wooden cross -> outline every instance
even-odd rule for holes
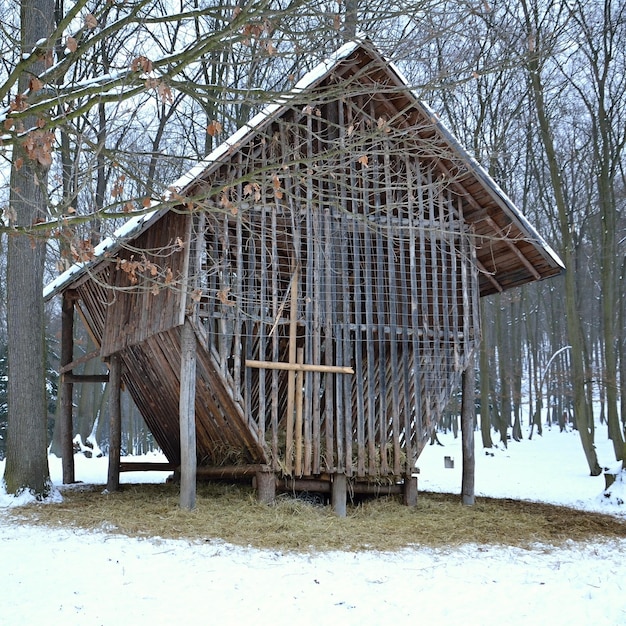
[[[314,372],[344,374],[354,374],[353,367],[310,364],[303,364],[303,348],[297,348],[297,305],[299,265],[296,265],[291,283],[291,303],[289,335],[289,349],[288,362],[278,362],[254,360],[245,360],[245,367],[283,370],[288,372],[287,410],[286,441],[286,463],[288,471],[291,471],[294,442],[294,412],[295,414],[295,431],[296,435],[295,450],[295,473],[299,476],[302,472],[302,454],[303,378],[304,372]]]

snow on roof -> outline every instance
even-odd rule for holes
[[[132,217],[119,228],[115,232],[112,236],[105,239],[94,248],[93,256],[91,260],[74,264],[46,286],[43,291],[44,300],[48,300],[59,292],[68,284],[86,272],[100,260],[113,252],[123,242],[141,233],[164,214],[168,209],[155,209],[147,213]]]

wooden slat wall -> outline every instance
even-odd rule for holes
[[[213,184],[226,185],[229,180],[247,181],[229,187],[236,211],[216,211],[207,217],[207,270],[212,277],[202,311],[207,345],[218,360],[217,367],[232,376],[234,397],[242,397],[247,422],[262,439],[276,469],[290,475],[311,476],[338,471],[359,477],[402,476],[410,472],[457,385],[475,339],[478,290],[473,243],[464,230],[459,200],[427,161],[415,157],[405,140],[400,141],[374,115],[364,95],[345,102],[316,103],[273,125],[238,157],[236,172],[223,167]],[[245,367],[245,360],[295,362],[296,357],[309,365],[353,366],[355,375],[311,371],[303,373]],[[369,131],[357,135],[355,126]]]

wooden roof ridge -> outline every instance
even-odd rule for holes
[[[515,224],[525,242],[529,242],[552,269],[552,276],[564,270],[564,265],[559,257],[527,219],[475,158],[471,156],[433,110],[418,97],[399,68],[382,54],[370,40],[357,38],[346,43],[302,77],[292,89],[267,105],[194,166],[168,187],[161,201],[153,201],[151,208],[143,214],[132,217],[109,237],[95,247],[92,259],[76,263],[49,283],[43,290],[43,299],[48,300],[76,281],[102,261],[115,253],[125,242],[136,238],[167,213],[192,186],[226,161],[230,155],[248,142],[258,130],[283,114],[298,96],[312,89],[330,75],[341,63],[359,51],[363,52],[387,74],[397,89],[409,97],[411,105],[431,122],[433,128],[481,186],[489,195],[509,220]],[[523,257],[513,240],[506,236],[495,224],[499,237],[504,237],[517,256]],[[527,270],[530,262],[524,257],[523,264]],[[534,269],[530,274],[536,279],[538,274]],[[483,219],[493,220],[486,214]]]

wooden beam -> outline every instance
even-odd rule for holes
[[[104,383],[109,382],[110,378],[110,374],[78,375],[67,372],[61,375],[61,379],[63,383]]]
[[[99,357],[100,353],[100,348],[98,348],[78,358],[73,360],[60,368],[59,373],[62,374],[73,371],[74,367],[87,362],[95,358]]]
[[[179,413],[181,449],[181,467],[180,508],[191,510],[195,509],[196,495],[196,436],[195,413],[196,361],[196,336],[190,321],[187,318],[181,328],[181,351]]]
[[[63,484],[70,484],[75,482],[75,475],[73,445],[73,383],[62,376],[61,383],[61,418],[60,429]],[[60,363],[62,368],[73,361],[74,311],[74,298],[64,292],[62,300],[61,327],[61,356]]]
[[[515,240],[508,237],[490,216],[486,216],[486,221],[489,223],[499,236],[501,236],[508,246],[536,280],[541,280],[541,275],[519,249],[515,244]]]
[[[286,492],[306,492],[331,493],[332,489],[332,484],[330,480],[301,478],[303,479],[284,478],[277,481],[277,486],[279,490]],[[355,481],[350,483],[350,492],[355,494],[364,495],[382,496],[393,495],[399,495],[403,493],[405,488],[404,484],[392,483],[388,484],[383,482],[379,484]]]
[[[515,239],[507,235],[484,209],[462,185],[458,182],[453,181],[452,184],[456,189],[457,193],[467,201],[470,206],[481,214],[480,220],[486,221],[499,237],[516,256],[533,277],[537,280],[541,279],[540,274],[514,243]],[[440,164],[448,176],[452,176],[449,170]],[[490,277],[489,272],[486,276]],[[499,287],[495,284],[496,288]],[[473,220],[474,222],[479,220]]]
[[[229,479],[244,478],[250,476],[254,476],[262,472],[271,472],[271,466],[263,464],[254,464],[250,465],[218,466],[205,467],[207,466],[201,466],[197,467],[196,474],[198,478],[214,479],[218,480],[223,479]]]
[[[120,462],[119,467],[119,472],[132,472],[155,471],[174,471],[179,468],[177,465],[167,462]]]
[[[336,366],[292,363],[284,362],[277,362],[254,360],[245,360],[245,366],[253,368],[259,368],[300,372],[316,372],[342,374],[354,374],[354,368],[347,366]]]
[[[481,262],[476,259],[474,261],[479,270],[481,275],[484,275],[495,288],[498,293],[502,293],[504,290],[503,286],[494,278],[492,273],[487,270]]]
[[[82,322],[83,326],[90,337],[92,341],[95,346],[101,347],[100,341],[95,335],[84,313],[81,308],[80,304],[76,307],[76,311]],[[86,275],[89,276],[89,273]]]
[[[110,370],[110,393],[109,397],[110,417],[109,451],[108,466],[107,489],[111,493],[119,490],[120,481],[119,477],[120,471],[121,437],[121,378],[122,362],[118,353],[111,355],[109,364]]]

